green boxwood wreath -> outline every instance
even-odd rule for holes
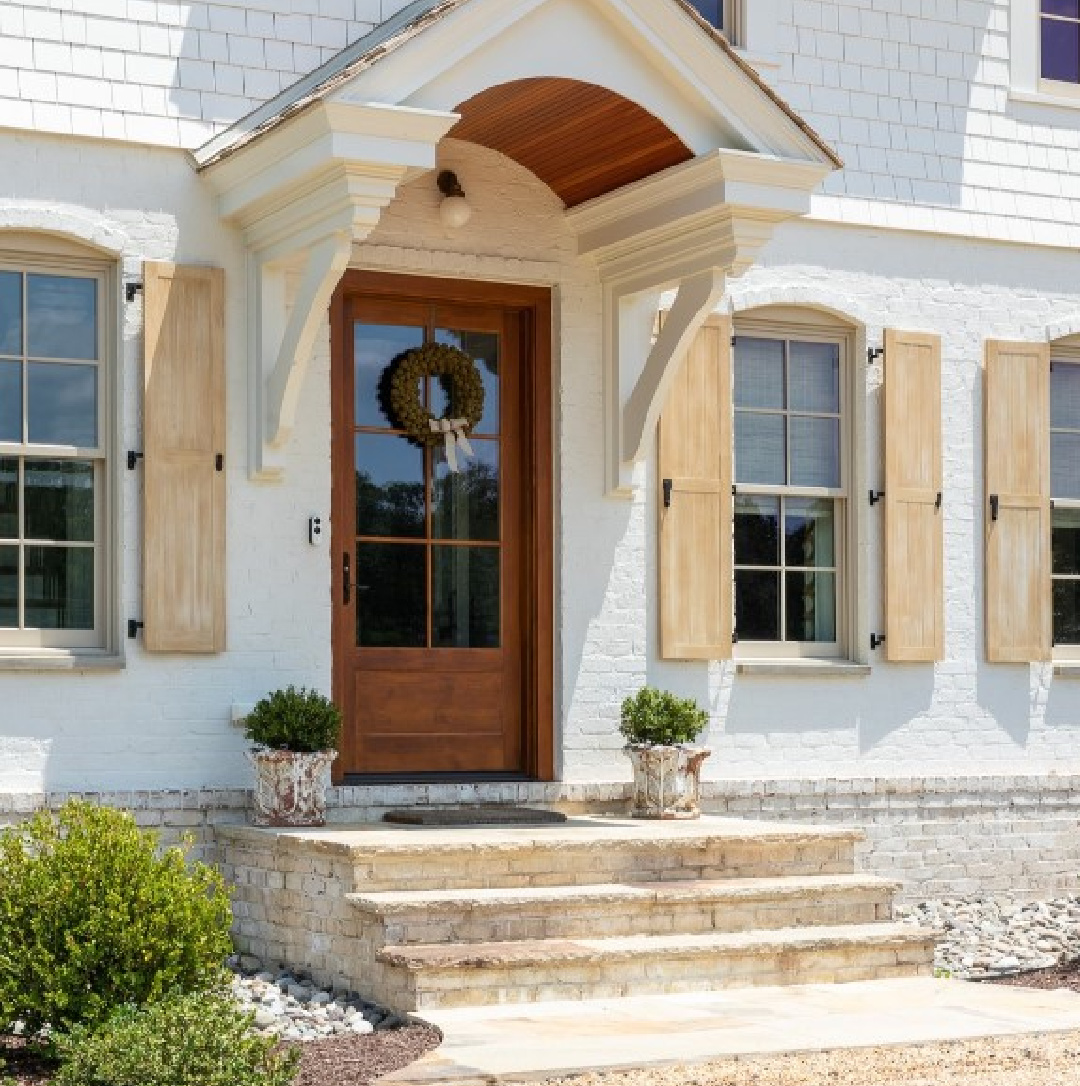
[[[445,435],[432,430],[429,422],[436,417],[423,404],[420,391],[422,378],[433,376],[450,378],[449,405],[445,419],[466,419],[465,434],[470,434],[483,416],[485,401],[485,391],[482,377],[473,360],[460,349],[446,344],[430,343],[404,355],[394,363],[390,379],[389,396],[392,420],[397,427],[407,432],[411,439],[422,445],[433,446],[444,444]]]

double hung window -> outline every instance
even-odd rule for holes
[[[1068,649],[1080,649],[1080,359],[1055,359],[1051,363],[1050,385],[1052,536],[1052,588],[1053,644]]]
[[[106,272],[42,263],[0,261],[0,650],[103,648],[106,642],[103,600],[105,595],[106,454],[103,371],[107,344],[103,306],[107,277]]]
[[[1069,84],[1080,84],[1080,0],[1041,0],[1039,17],[1040,59],[1040,73],[1043,80]]]
[[[735,477],[734,522],[735,624],[739,652],[780,657],[841,655],[844,638],[844,561],[847,520],[845,352],[843,340],[801,336],[797,338],[739,333],[734,347]]]

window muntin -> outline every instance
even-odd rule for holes
[[[1075,84],[1080,83],[1080,0],[1041,0],[1040,13],[1040,73],[1043,80]]]
[[[104,608],[105,443],[103,439],[104,273],[79,269],[0,262],[0,649],[104,648]]]
[[[740,646],[779,656],[838,656],[843,638],[842,577],[846,511],[846,473],[844,463],[844,354],[840,340],[739,334],[735,341],[734,391],[735,411],[735,623]]]

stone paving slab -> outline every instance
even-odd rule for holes
[[[541,1080],[600,1070],[609,1071],[668,1065],[701,1063],[721,1057],[752,1056],[888,1045],[913,1045],[987,1037],[1060,1032],[1080,1029],[1080,993],[991,986],[952,980],[907,978],[842,984],[746,989],[622,999],[433,1010],[422,1016],[444,1031],[444,1045],[414,1064],[379,1081],[381,1086],[430,1086]]]

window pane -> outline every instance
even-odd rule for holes
[[[357,626],[357,644],[361,647],[400,647],[413,648],[426,646],[426,546],[413,544],[376,544],[362,543],[357,545],[355,587]]]
[[[94,466],[91,462],[69,461],[38,461],[27,459],[24,465],[25,536],[29,539],[68,541],[94,541]]]
[[[1052,513],[1052,537],[1053,573],[1068,575],[1073,574],[1080,575],[1080,509],[1069,509],[1055,508]]]
[[[735,415],[735,473],[737,483],[748,485],[784,485],[786,481],[785,416],[737,411]]]
[[[435,538],[485,541],[499,539],[499,445],[496,441],[475,439],[471,443],[476,456],[468,459],[458,451],[458,473],[449,472],[444,446],[437,446],[432,453],[434,484],[432,507],[432,531]]]
[[[1044,14],[1063,16],[1076,19],[1080,17],[1080,0],[1041,0],[1041,9]]]
[[[484,411],[475,432],[485,434],[498,434],[500,429],[500,398],[499,337],[496,333],[458,331],[439,329],[433,334],[436,341],[457,347],[473,359],[482,378],[485,392]],[[446,413],[448,401],[446,382],[434,378],[432,385],[430,402],[432,413],[440,417]]]
[[[723,29],[723,16],[724,0],[691,0],[692,5],[705,19],[718,28]]]
[[[1056,361],[1051,364],[1050,387],[1051,427],[1080,430],[1080,364],[1073,364]]]
[[[836,579],[834,573],[787,572],[786,577],[786,612],[787,640],[799,642],[834,642],[836,638]]]
[[[735,407],[740,408],[759,408],[782,409],[784,405],[784,341],[737,336],[735,350]]]
[[[1068,499],[1080,499],[1080,434],[1062,433],[1051,433],[1051,494],[1053,498]]]
[[[736,598],[735,615],[736,629],[740,642],[751,641],[780,641],[780,612],[779,593],[780,573],[743,570],[739,569],[735,575],[735,592]]]
[[[1080,23],[1044,18],[1041,21],[1041,75],[1046,79],[1069,82],[1080,82]]]
[[[22,362],[0,361],[0,441],[22,442]]]
[[[28,628],[68,630],[92,630],[94,625],[94,552],[92,548],[43,547],[27,546],[25,550],[25,623]]]
[[[0,354],[22,356],[22,274],[15,272],[0,272]]]
[[[736,565],[765,566],[780,566],[779,530],[779,512],[780,500],[776,498],[738,495],[735,504],[735,519],[734,552]]]
[[[838,419],[800,417],[794,416],[790,418],[791,434],[791,485],[838,488],[841,484],[840,473],[840,423]]]
[[[27,354],[38,358],[97,359],[97,281],[92,279],[32,274],[27,276]]]
[[[394,360],[411,350],[421,347],[424,341],[423,327],[379,325],[356,323],[354,327],[354,377],[355,425],[393,428],[394,424],[384,410],[387,399],[387,390],[383,384],[384,378]]]
[[[1053,585],[1053,640],[1055,645],[1080,645],[1080,580],[1054,580]]]
[[[446,648],[498,648],[500,641],[500,553],[498,548],[435,546],[433,550],[432,584],[433,588],[432,646]]]
[[[839,345],[833,344],[792,341],[789,346],[789,375],[788,397],[790,410],[820,413],[840,413]]]
[[[357,535],[413,538],[426,536],[423,451],[405,438],[393,435],[361,434],[355,437]]]
[[[18,547],[0,546],[0,628],[18,628]]]
[[[14,458],[0,458],[0,538],[19,539],[18,518],[18,460]]]
[[[28,439],[31,443],[93,448],[97,446],[97,367],[59,364],[29,363],[28,370]]]
[[[835,567],[835,555],[834,503],[829,500],[787,499],[785,510],[786,564],[792,566]]]

